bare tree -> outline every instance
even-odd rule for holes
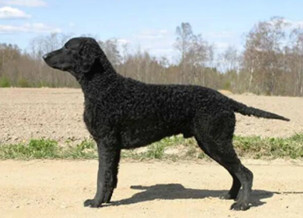
[[[248,90],[258,93],[271,94],[269,95],[275,94],[277,87],[277,82],[282,72],[281,63],[281,59],[283,56],[282,48],[281,47],[283,39],[284,41],[285,34],[283,29],[286,24],[282,18],[273,18],[268,22],[259,22],[249,33],[247,37],[244,54],[243,55],[243,66],[245,70],[249,75]]]
[[[33,63],[36,69],[35,76],[36,83],[42,86],[67,86],[78,87],[78,85],[73,77],[67,73],[63,73],[57,70],[47,67],[42,58],[43,54],[45,54],[51,51],[59,48],[63,46],[70,36],[63,34],[52,34],[48,36],[41,36],[33,39],[30,44],[31,48],[30,56],[35,60]]]
[[[70,35],[54,33],[51,34],[47,36],[40,36],[35,38],[30,42],[31,54],[35,59],[41,59],[41,58],[43,55],[44,54],[59,48],[63,46],[66,41],[70,38]]]
[[[176,28],[176,32],[177,36],[175,44],[175,48],[179,51],[181,57],[180,58],[179,67],[180,65],[181,78],[180,83],[199,83],[197,78],[199,74],[203,74],[202,70],[205,66],[207,61],[212,60],[213,56],[213,48],[208,42],[203,39],[201,35],[195,35],[190,24],[188,23],[181,23],[181,25]]]
[[[130,52],[126,44],[121,46],[116,39],[110,39],[99,43],[109,59],[118,72],[125,76],[130,77],[149,83],[186,83],[202,85],[216,89],[226,89],[236,92],[243,92],[250,91],[258,94],[303,96],[303,29],[299,27],[288,26],[287,22],[282,18],[275,17],[267,21],[257,23],[247,35],[244,51],[240,53],[233,47],[228,47],[222,54],[217,55],[219,64],[214,68],[213,61],[214,51],[213,46],[203,39],[200,34],[194,34],[191,25],[187,23],[182,23],[176,29],[176,41],[174,46],[180,55],[179,63],[170,62],[165,58],[157,58],[145,51]],[[62,46],[69,36],[58,34],[53,34],[48,36],[42,36],[32,40],[30,53],[26,53],[14,45],[0,44],[0,86],[20,86],[25,87],[29,86],[70,87],[78,87],[77,81],[67,73],[48,68],[41,58],[43,54]]]
[[[238,72],[240,68],[240,54],[238,50],[233,46],[228,46],[226,50],[221,54],[219,54],[218,66],[220,70],[220,71],[225,72],[234,71]]]
[[[115,68],[119,65],[121,64],[122,58],[120,52],[118,48],[118,43],[117,39],[110,39],[103,42],[102,41],[98,41],[98,42],[109,60],[111,63]]]
[[[183,63],[187,58],[187,56],[192,46],[192,43],[195,37],[193,33],[191,25],[188,23],[181,23],[181,25],[176,28],[176,32],[177,36],[175,44],[175,48],[180,52],[181,56],[181,58],[180,63]]]
[[[289,45],[284,47],[285,51],[285,59],[284,63],[285,67],[285,71],[287,72],[287,76],[284,81],[287,81],[288,86],[284,88],[286,88],[290,95],[299,96],[303,96],[303,41],[303,29],[297,28],[293,30],[290,36]]]
[[[13,86],[15,80],[16,82],[19,78],[18,69],[18,62],[22,56],[21,51],[18,47],[19,46],[8,44],[0,44],[0,77],[11,81]]]

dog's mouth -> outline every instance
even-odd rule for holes
[[[68,71],[69,69],[69,68],[68,64],[64,63],[65,62],[61,59],[55,58],[53,54],[52,54],[53,52],[49,53],[46,54],[42,56],[44,57],[42,57],[46,64],[51,67],[55,69],[61,70],[64,71]]]
[[[49,60],[48,62],[49,58],[49,53],[46,54],[42,56],[44,57],[42,57],[45,62],[49,65]]]
[[[51,67],[54,68],[58,69],[56,68],[58,68],[58,64],[56,60],[55,62],[52,57],[51,53],[46,53],[48,54],[43,55],[43,57],[42,57],[46,64]]]

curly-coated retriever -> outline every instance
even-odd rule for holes
[[[88,130],[98,145],[99,165],[97,184],[97,190],[94,198],[85,201],[83,205],[93,207],[100,207],[102,203],[108,203],[117,185],[117,175],[121,149],[129,149],[147,145],[168,136],[181,134],[185,137],[195,137],[198,145],[204,152],[221,165],[229,172],[233,179],[232,187],[224,197],[226,199],[238,199],[230,208],[237,210],[245,210],[249,208],[249,197],[252,189],[253,173],[241,164],[234,150],[232,142],[235,125],[235,111],[244,115],[275,119],[290,120],[279,115],[244,105],[225,96],[214,90],[205,87],[189,85],[150,85],[128,78],[123,77],[116,72],[95,40],[87,37],[71,38],[62,48],[49,53],[43,56],[46,63],[50,66],[57,69],[70,72],[81,85],[85,99],[84,121]],[[238,193],[241,186],[243,191],[238,198]]]

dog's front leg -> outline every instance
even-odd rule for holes
[[[84,202],[84,206],[97,207],[101,207],[101,203],[109,203],[113,192],[114,188],[116,188],[117,182],[118,166],[120,158],[120,149],[114,145],[105,145],[101,143],[98,143],[99,166],[98,172],[97,185],[97,190],[94,199],[89,199]]]

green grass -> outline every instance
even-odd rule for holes
[[[18,87],[27,88],[31,86],[28,81],[29,80],[27,80],[24,78],[20,78],[17,83],[17,85]]]
[[[19,159],[23,160],[34,159],[95,159],[98,157],[95,143],[91,140],[85,140],[78,144],[72,146],[72,141],[68,140],[66,141],[64,146],[59,146],[57,141],[49,139],[31,139],[28,143],[10,144],[4,144],[0,145],[0,159]],[[273,138],[247,137],[234,136],[234,145],[236,150],[240,157],[259,159],[271,159],[280,158],[303,159],[303,133],[287,138]],[[123,158],[139,160],[162,159],[176,160],[180,159],[185,160],[190,160],[203,159],[208,157],[198,148],[194,139],[193,138],[185,139],[179,135],[166,138],[145,148],[128,150],[123,150],[121,157]]]
[[[33,159],[92,159],[97,158],[97,154],[94,142],[87,140],[85,140],[75,146],[70,146],[68,142],[66,142],[66,146],[63,147],[58,145],[58,142],[48,139],[33,139],[26,143],[0,145],[0,159],[20,159],[24,160]]]
[[[9,78],[5,77],[0,77],[0,87],[10,87],[11,85]]]
[[[21,144],[2,145],[0,148],[0,158],[3,159],[33,159],[52,158],[57,158],[59,150],[60,150],[56,141],[52,140],[48,140],[40,139],[41,140],[31,139],[27,145],[25,144],[19,143]]]
[[[259,137],[234,137],[234,144],[237,151],[240,156],[246,156],[257,159],[260,158],[290,158],[295,159],[303,157],[303,134],[297,134],[293,136],[288,138],[265,138],[263,139]]]

